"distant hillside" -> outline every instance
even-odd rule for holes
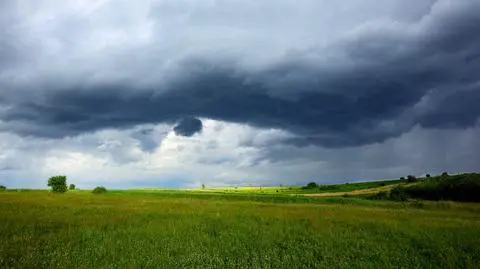
[[[464,173],[466,174],[452,175],[444,175],[428,178],[417,184],[402,188],[405,194],[413,198],[419,198],[429,200],[447,200],[469,202],[480,202],[480,173]]]

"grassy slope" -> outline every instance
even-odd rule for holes
[[[422,181],[417,184],[403,188],[403,191],[411,197],[432,200],[449,200],[469,202],[480,202],[480,173],[467,173],[448,176],[439,176],[430,178]]]
[[[358,200],[352,199],[350,204],[340,204],[350,199],[343,199],[278,196],[274,203],[264,203],[248,200],[266,196],[192,194],[184,193],[159,193],[126,192],[95,196],[85,192],[75,192],[62,195],[53,195],[43,191],[27,192],[0,192],[0,268],[183,268],[187,267],[216,268],[310,268],[314,267],[327,268],[473,268],[480,263],[480,206],[473,204],[441,203],[427,203],[424,209],[397,207],[402,203],[362,201],[360,205]],[[440,210],[436,205],[449,205]],[[226,197],[240,197],[243,201]],[[304,199],[301,204],[293,199]]]

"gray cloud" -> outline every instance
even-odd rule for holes
[[[153,128],[142,128],[133,132],[132,132],[131,136],[136,139],[138,140],[140,147],[143,151],[151,153],[155,151],[161,144],[161,142],[165,139],[168,134],[168,130],[157,130]]]
[[[7,3],[11,15],[2,20],[1,40],[0,63],[0,87],[0,129],[24,136],[59,138],[110,128],[126,129],[140,124],[180,122],[174,129],[177,134],[190,136],[202,129],[198,117],[246,124],[262,128],[276,128],[290,132],[293,136],[283,141],[297,146],[318,145],[326,147],[346,147],[381,142],[407,132],[415,125],[431,128],[465,128],[475,125],[480,115],[477,102],[480,97],[479,75],[480,65],[480,2],[472,1],[419,1],[414,4],[389,1],[372,6],[370,2],[332,5],[329,13],[323,13],[324,3],[312,1],[299,5],[284,1],[274,7],[250,1],[220,3],[216,6],[183,4],[176,1],[162,1],[150,7],[142,5],[134,7],[128,20],[119,20],[112,3],[95,11],[68,16],[73,8],[59,4],[58,10],[44,2],[30,20]],[[134,134],[145,151],[153,150],[159,144],[142,134]],[[48,15],[53,11],[59,24],[26,26]],[[327,16],[334,10],[346,16],[345,21]],[[30,45],[39,40],[37,53],[32,55]],[[121,44],[117,46],[102,39],[107,35]],[[85,23],[87,17],[100,24],[97,28]],[[130,9],[127,2],[122,2],[117,12]],[[286,11],[291,11],[291,23],[283,18]],[[152,30],[143,34],[138,29]],[[97,37],[97,42],[87,39]]]

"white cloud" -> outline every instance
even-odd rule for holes
[[[284,134],[274,130],[261,130],[246,126],[209,120],[204,120],[205,124],[203,132],[190,138],[175,136],[172,131],[164,138],[158,148],[151,152],[142,151],[141,147],[131,135],[136,130],[108,130],[60,140],[45,141],[41,139],[21,139],[13,135],[2,135],[1,154],[0,160],[10,164],[11,169],[2,171],[1,184],[13,187],[45,187],[46,178],[55,174],[66,174],[73,183],[82,188],[90,188],[96,185],[103,184],[110,188],[175,186],[176,187],[198,187],[203,183],[208,186],[301,184],[311,180],[327,183],[371,179],[396,178],[410,174],[421,175],[427,173],[436,174],[445,170],[451,172],[474,171],[480,159],[476,150],[480,144],[480,126],[463,130],[428,130],[417,127],[410,132],[399,137],[390,139],[382,143],[338,149],[329,149],[313,146],[301,148],[275,143]],[[253,138],[253,142],[245,146],[245,137]],[[154,129],[165,130],[165,126],[154,126]],[[41,145],[36,151],[32,145]]]

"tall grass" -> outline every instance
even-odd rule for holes
[[[238,199],[224,198],[230,195],[192,195],[181,197],[182,193],[111,192],[101,195],[78,191],[60,195],[42,191],[25,192],[0,192],[0,268],[475,268],[480,262],[480,206],[475,204],[441,203],[442,207],[426,207],[419,209],[408,207],[390,207],[401,203],[344,198],[340,197],[297,202],[293,200],[287,203],[246,196]],[[283,196],[273,199],[288,199]]]

